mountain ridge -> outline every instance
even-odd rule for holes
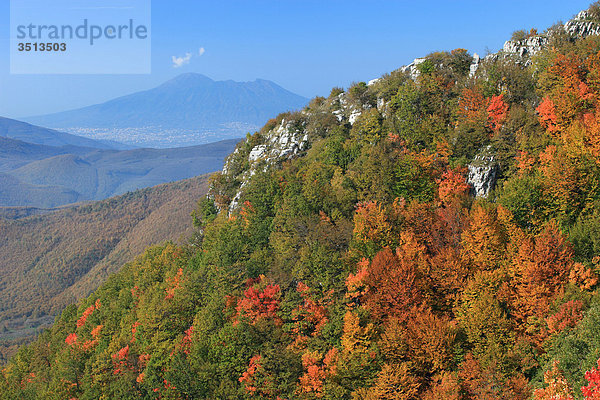
[[[127,149],[132,147],[120,143],[108,141],[95,140],[55,130],[33,125],[26,122],[8,118],[0,117],[0,137],[18,140],[28,143],[58,147],[65,146],[73,146],[86,148],[109,149]]]

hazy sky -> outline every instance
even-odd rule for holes
[[[484,55],[486,50],[497,51],[515,30],[535,27],[542,30],[561,20],[565,21],[589,5],[591,1],[569,0],[521,0],[517,1],[459,0],[412,1],[398,0],[273,0],[256,1],[152,0],[152,73],[148,75],[9,75],[9,0],[2,0],[0,7],[0,91],[0,116],[15,118],[65,110],[102,102],[115,97],[153,87],[181,73],[198,72],[217,80],[249,81],[258,78],[271,80],[292,91],[307,97],[327,95],[333,86],[346,87],[354,81],[366,81],[409,63],[415,58],[437,50],[449,50],[460,47]]]

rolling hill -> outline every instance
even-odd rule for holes
[[[62,146],[52,146],[30,143],[15,139],[0,136],[0,171],[6,171],[18,168],[30,162],[60,155],[69,154],[83,155],[98,150],[93,148],[68,145]]]
[[[4,183],[0,187],[0,206],[27,206],[49,208],[80,201],[99,200],[142,188],[158,185],[212,172],[221,168],[225,156],[233,150],[237,140],[231,140],[185,148],[116,150],[87,148],[72,146],[60,146],[36,145],[12,139],[0,138],[0,180]]]
[[[74,191],[62,187],[49,185],[33,185],[21,182],[16,178],[8,174],[0,173],[0,204],[11,205],[30,206],[52,204],[56,205],[74,203],[79,201],[80,195]]]

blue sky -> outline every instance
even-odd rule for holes
[[[569,0],[528,0],[522,1],[454,0],[411,1],[399,0],[268,0],[209,1],[197,0],[152,0],[152,73],[148,75],[9,75],[9,1],[3,1],[0,7],[0,97],[0,116],[15,118],[65,110],[102,102],[121,95],[151,88],[181,73],[198,72],[217,80],[249,81],[258,78],[271,80],[292,91],[307,97],[326,95],[333,86],[346,87],[353,82],[375,78],[432,51],[449,50],[460,47],[484,55],[487,50],[497,51],[515,30],[535,27],[542,30],[561,20],[565,21],[589,5],[591,1]],[[181,66],[175,68],[174,57]]]

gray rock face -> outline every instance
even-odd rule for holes
[[[505,42],[502,51],[505,56],[515,55],[521,58],[527,59],[525,63],[530,64],[529,58],[537,53],[547,46],[553,31],[551,30],[544,35],[540,35],[532,36],[520,41],[516,41],[510,40]],[[563,29],[571,35],[580,38],[584,38],[591,35],[600,35],[600,24],[590,20],[588,12],[584,10],[580,12],[577,16],[563,25]]]
[[[388,111],[388,103],[386,102],[384,98],[378,98],[377,101],[377,110],[385,117],[387,117]]]
[[[259,136],[258,143],[248,150],[243,151],[239,145],[234,152],[226,162],[223,168],[222,173],[238,180],[237,190],[229,206],[229,213],[237,209],[247,183],[251,177],[257,173],[265,171],[274,166],[280,165],[284,161],[294,157],[310,147],[310,134],[306,126],[306,116],[309,112],[303,109],[298,116],[284,119],[269,131]],[[375,106],[367,104],[362,105],[350,99],[346,93],[342,92],[335,98],[328,100],[329,104],[326,109],[321,111],[332,113],[340,123],[354,124],[364,111]],[[386,102],[382,99],[378,99],[377,105],[382,111],[386,109]],[[379,79],[373,79],[369,84],[374,85]]]
[[[477,71],[478,68],[481,62],[481,60],[480,56],[476,53],[473,54],[473,59],[472,63],[470,67],[469,77],[473,77]]]
[[[367,105],[363,105],[362,107],[356,105],[349,102],[347,98],[347,94],[345,92],[338,95],[338,108],[332,113],[335,115],[339,122],[346,120],[352,125],[355,123],[362,114],[363,110],[371,108],[371,107]],[[368,83],[371,84],[380,79],[374,79]]]
[[[475,157],[472,163],[468,165],[468,172],[469,170],[467,181],[473,187],[473,191],[476,197],[487,197],[495,185],[497,173],[497,165],[495,161],[495,157],[493,155],[489,154],[490,148],[488,147]]]
[[[416,80],[420,73],[417,66],[426,61],[426,58],[416,58],[418,59],[414,59],[412,63],[408,65],[402,67],[399,69],[403,72],[408,72],[413,80]]]
[[[303,129],[296,128],[293,123],[284,119],[277,127],[267,133],[266,139],[266,143],[258,145],[252,148],[248,158],[251,168],[261,163],[272,164],[297,154],[306,148],[308,142],[308,138]]]
[[[286,121],[285,119],[273,129],[266,134],[265,143],[254,146],[251,150],[248,156],[248,160],[250,167],[241,177],[241,184],[236,194],[229,207],[230,212],[237,208],[242,191],[245,186],[248,179],[260,171],[265,171],[270,166],[290,158],[296,155],[308,147],[308,137],[303,128],[293,121]],[[227,174],[231,168],[228,160],[223,169],[223,173]]]
[[[506,41],[503,47],[503,52],[506,54],[512,54],[520,56],[518,57],[532,56],[536,54],[546,46],[549,40],[546,36],[537,35],[539,36],[533,36],[521,41]]]
[[[600,26],[598,23],[589,20],[590,17],[587,11],[582,11],[573,19],[564,24],[564,28],[566,32],[575,36],[582,38],[592,35],[600,35]]]

